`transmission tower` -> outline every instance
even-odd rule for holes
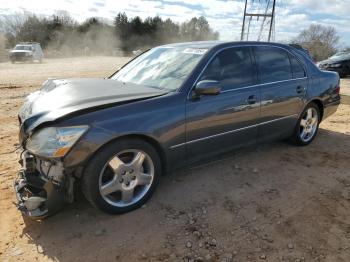
[[[266,41],[274,41],[275,37],[275,6],[276,0],[246,0],[245,5],[243,21],[241,35],[241,41],[245,40]]]

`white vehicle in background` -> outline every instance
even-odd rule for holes
[[[32,62],[37,61],[41,63],[44,55],[41,47],[40,43],[32,42],[28,42],[24,43],[21,43],[16,45],[14,49],[10,51],[10,59],[12,63],[14,63],[18,61],[23,62],[29,61]]]

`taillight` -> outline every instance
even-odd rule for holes
[[[336,94],[340,94],[340,85],[338,84],[334,91]]]

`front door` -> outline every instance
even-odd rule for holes
[[[252,62],[252,53],[250,47],[234,47],[223,50],[213,57],[199,79],[199,81],[206,80],[214,80],[219,81],[221,89],[220,95],[204,95],[200,97],[189,98],[186,105],[186,139],[187,151],[189,162],[194,162],[200,159],[241,146],[256,143],[257,137],[257,122],[259,117],[260,107],[260,101],[259,86],[256,86],[256,72],[255,67]]]

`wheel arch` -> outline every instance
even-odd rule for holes
[[[152,146],[156,151],[157,152],[161,162],[162,174],[165,174],[167,170],[167,160],[166,156],[165,151],[158,141],[150,136],[142,134],[126,134],[128,135],[123,135],[116,137],[113,138],[109,140],[98,148],[94,153],[90,155],[88,159],[86,159],[84,165],[76,174],[78,178],[82,178],[84,175],[84,171],[86,164],[87,163],[106,146],[119,140],[128,139],[140,139],[146,142]]]
[[[144,140],[154,147],[158,154],[161,161],[162,167],[162,171],[164,171],[166,170],[167,162],[165,151],[164,149],[158,141],[152,137],[147,135],[141,134],[127,134],[129,135],[124,135],[114,139],[114,141],[120,139],[139,139]]]
[[[314,103],[318,106],[320,114],[320,122],[322,121],[324,113],[324,105],[322,101],[322,100],[315,98],[317,99],[313,99],[306,105],[307,107],[310,103]]]

